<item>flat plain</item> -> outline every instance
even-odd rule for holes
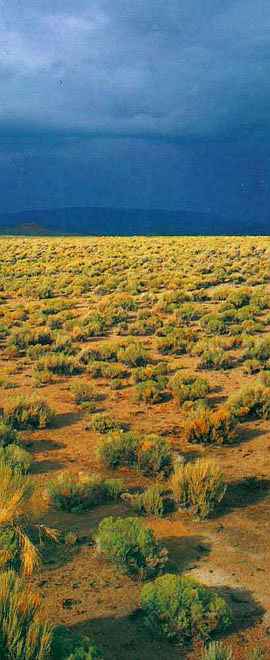
[[[55,413],[50,424],[17,425],[20,445],[31,455],[30,476],[40,494],[40,521],[61,533],[61,541],[42,546],[42,564],[27,581],[40,593],[46,616],[53,624],[66,626],[74,637],[89,636],[101,650],[104,660],[157,660],[201,657],[202,639],[166,641],[146,628],[141,609],[142,582],[96,551],[95,533],[103,518],[137,516],[168,552],[166,573],[189,575],[223,597],[232,611],[232,622],[227,631],[214,636],[233,648],[234,658],[243,660],[257,647],[270,657],[270,584],[269,579],[270,479],[270,239],[265,237],[123,238],[11,238],[0,239],[0,408],[10,421],[18,402],[42,401]],[[225,491],[204,516],[195,499],[172,496],[172,473],[202,460],[213,462],[221,472]],[[84,479],[97,475],[104,480],[117,479],[121,493],[112,502],[101,498],[89,504],[83,488]],[[121,442],[126,436],[140,442],[140,457],[129,461],[116,457],[114,461],[103,451],[104,444]],[[165,509],[146,508],[139,497],[155,484]],[[144,455],[157,442],[163,450],[159,465],[147,464]],[[72,501],[71,492],[80,482],[81,488]]]

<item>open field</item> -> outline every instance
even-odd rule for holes
[[[192,639],[177,637],[172,641],[157,636],[145,626],[141,603],[141,590],[149,581],[124,572],[97,549],[93,538],[101,520],[109,516],[137,516],[169,552],[165,573],[189,575],[222,596],[232,611],[232,623],[213,637],[232,647],[235,659],[270,658],[270,558],[269,554],[270,512],[270,238],[1,238],[0,243],[0,405],[4,421],[19,434],[16,440],[31,456],[29,475],[39,493],[38,521],[60,531],[60,542],[46,542],[42,549],[43,562],[26,581],[40,594],[47,618],[54,624],[67,626],[74,637],[88,636],[95,641],[105,660],[153,660],[201,658],[203,640],[195,633]],[[174,473],[183,479],[183,470],[203,457],[218,469],[223,486],[209,510],[203,511],[197,489],[176,495],[172,485]],[[104,495],[90,504],[82,488],[69,505],[71,482],[74,491],[85,476],[97,474],[104,480],[116,479],[121,493],[110,499]],[[44,401],[55,415],[42,411],[36,422],[23,416],[29,402]],[[144,508],[138,495],[157,484],[159,509]],[[62,483],[61,502],[57,485],[64,471],[72,481]],[[123,456],[123,437],[134,448]],[[249,655],[255,648],[264,650],[264,656]]]

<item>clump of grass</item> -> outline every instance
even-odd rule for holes
[[[233,362],[231,356],[227,352],[222,349],[212,349],[214,350],[209,349],[204,352],[201,357],[198,367],[201,369],[211,369],[215,370],[224,369],[228,369],[232,367]]]
[[[208,638],[213,632],[226,630],[231,623],[231,611],[223,599],[211,590],[189,577],[166,574],[145,585],[142,590],[141,601],[146,624],[155,635],[162,636],[170,640],[178,639],[187,641],[194,638]]]
[[[254,385],[246,386],[230,396],[228,400],[228,407],[230,408],[232,415],[241,420],[251,417],[267,419],[270,417],[270,387],[265,387],[259,383],[255,383]]]
[[[53,411],[44,400],[33,397],[21,396],[9,401],[4,408],[4,418],[7,425],[17,430],[23,430],[28,428],[39,429],[45,428],[52,424],[55,415]]]
[[[114,469],[123,466],[134,466],[137,462],[137,452],[140,442],[140,438],[132,432],[115,432],[108,435],[99,446],[98,451],[98,455],[105,467]]]
[[[45,508],[45,504],[38,495],[34,482],[19,469],[3,461],[0,465],[0,499],[1,503],[0,520],[0,564],[2,568],[11,568],[21,572],[26,575],[31,575],[35,568],[39,566],[41,559],[38,547],[43,540],[48,539],[57,541],[58,537],[57,532],[43,525],[39,525],[35,520],[40,511]]]
[[[141,441],[137,448],[137,464],[140,471],[147,476],[155,476],[159,475],[164,477],[168,477],[172,470],[173,462],[173,456],[171,447],[167,439],[154,434],[147,435]]]
[[[208,393],[210,389],[209,383],[206,379],[189,376],[190,377],[184,377],[178,372],[171,378],[170,383],[170,387],[173,393],[179,404],[182,404],[186,401],[194,401],[200,399],[204,399]]]
[[[51,373],[62,376],[62,375],[69,376],[81,373],[83,370],[76,357],[61,352],[57,353],[48,353],[39,359],[36,364],[36,369],[39,371],[51,372]]]
[[[206,409],[199,410],[186,419],[184,424],[183,433],[184,439],[190,443],[207,444],[214,444],[218,445],[223,444],[228,444],[234,441],[236,436],[236,419],[234,413],[231,408],[226,408],[224,407],[212,412]]]
[[[18,444],[20,437],[16,430],[13,428],[11,424],[1,419],[0,424],[0,448],[5,447],[11,444]]]
[[[24,473],[28,472],[32,463],[32,457],[30,453],[21,447],[16,444],[8,444],[10,445],[0,447],[0,464],[5,463],[9,465],[14,470],[18,469]]]
[[[75,403],[79,404],[98,401],[102,399],[104,395],[100,394],[102,393],[90,383],[81,381],[75,383],[71,385],[70,389],[74,397]]]
[[[33,593],[23,580],[17,576],[13,571],[7,571],[0,574],[0,652],[2,658],[13,658],[17,660],[45,660],[49,657],[50,653],[53,635],[53,627],[43,618],[40,599],[37,595]]]
[[[170,484],[176,503],[191,510],[192,513],[202,519],[207,518],[222,500],[226,491],[226,487],[223,474],[214,460],[200,459],[195,462],[179,466],[172,476]]]
[[[134,397],[136,401],[145,403],[150,404],[155,404],[160,402],[164,399],[165,395],[165,388],[168,380],[164,380],[161,376],[161,379],[157,381],[155,380],[147,380],[140,383],[136,386],[135,395]]]
[[[151,529],[144,526],[138,518],[116,518],[110,517],[102,520],[95,536],[97,552],[105,556],[108,560],[117,565],[122,572],[144,579],[155,575],[159,573],[163,570],[167,560],[167,551],[158,544]]]
[[[163,487],[159,484],[154,484],[147,489],[142,493],[137,494],[131,497],[131,505],[137,513],[154,516],[155,517],[162,517],[165,512],[165,507],[164,498],[162,497]]]
[[[97,413],[91,417],[90,423],[87,427],[101,434],[105,434],[109,433],[113,431],[117,431],[124,430],[126,425],[123,423],[115,420],[107,414],[101,413]]]
[[[48,484],[48,492],[52,502],[58,509],[71,512],[80,512],[86,510],[103,503],[111,501],[116,501],[120,496],[123,489],[123,483],[121,480],[113,479],[104,480],[100,475],[89,475],[81,473],[77,474],[70,472],[63,472]]]
[[[116,432],[107,436],[99,447],[98,452],[100,458],[105,467],[109,468],[113,468],[125,466],[136,467],[143,473],[149,476],[162,476],[166,477],[171,473],[173,462],[172,450],[167,440],[154,434],[146,436],[143,438],[131,432]]]
[[[203,660],[233,660],[233,656],[232,649],[227,646],[225,646],[223,642],[218,642],[214,641],[216,642],[212,642],[203,650],[201,658]]]
[[[118,360],[131,367],[135,367],[144,366],[147,362],[147,356],[145,348],[141,344],[137,343],[130,343],[129,345],[123,348],[120,348],[117,354]]]

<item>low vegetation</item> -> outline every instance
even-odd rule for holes
[[[189,577],[166,574],[143,587],[141,600],[146,624],[155,634],[164,636],[170,640],[177,638],[182,641],[194,638],[207,638],[216,631],[224,632],[230,625],[232,620],[230,609],[222,598],[212,591],[201,585]]]
[[[265,652],[251,640],[263,637],[262,628],[257,629],[256,610],[230,589],[235,619],[214,586],[219,584],[218,566],[224,576],[233,572],[238,588],[249,589],[250,569],[246,551],[252,541],[250,516],[254,517],[259,550],[252,577],[252,588],[264,604],[269,590],[261,570],[270,571],[266,556],[268,477],[268,438],[270,414],[270,281],[269,238],[260,237],[135,238],[3,238],[0,242],[0,602],[0,656],[7,660],[90,660],[131,655],[142,660],[179,653],[193,660],[224,660],[266,658],[269,654],[269,639],[264,637]],[[195,568],[212,576],[209,589],[183,574]],[[247,605],[245,649],[241,639],[242,613]],[[204,555],[200,538],[209,540],[210,553]],[[169,647],[170,639],[182,646]],[[137,612],[141,590],[142,608]]]

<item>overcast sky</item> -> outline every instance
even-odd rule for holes
[[[233,216],[267,214],[270,200],[270,0],[119,0],[1,0],[0,7],[0,168],[1,211],[76,205],[89,205],[195,209]]]

